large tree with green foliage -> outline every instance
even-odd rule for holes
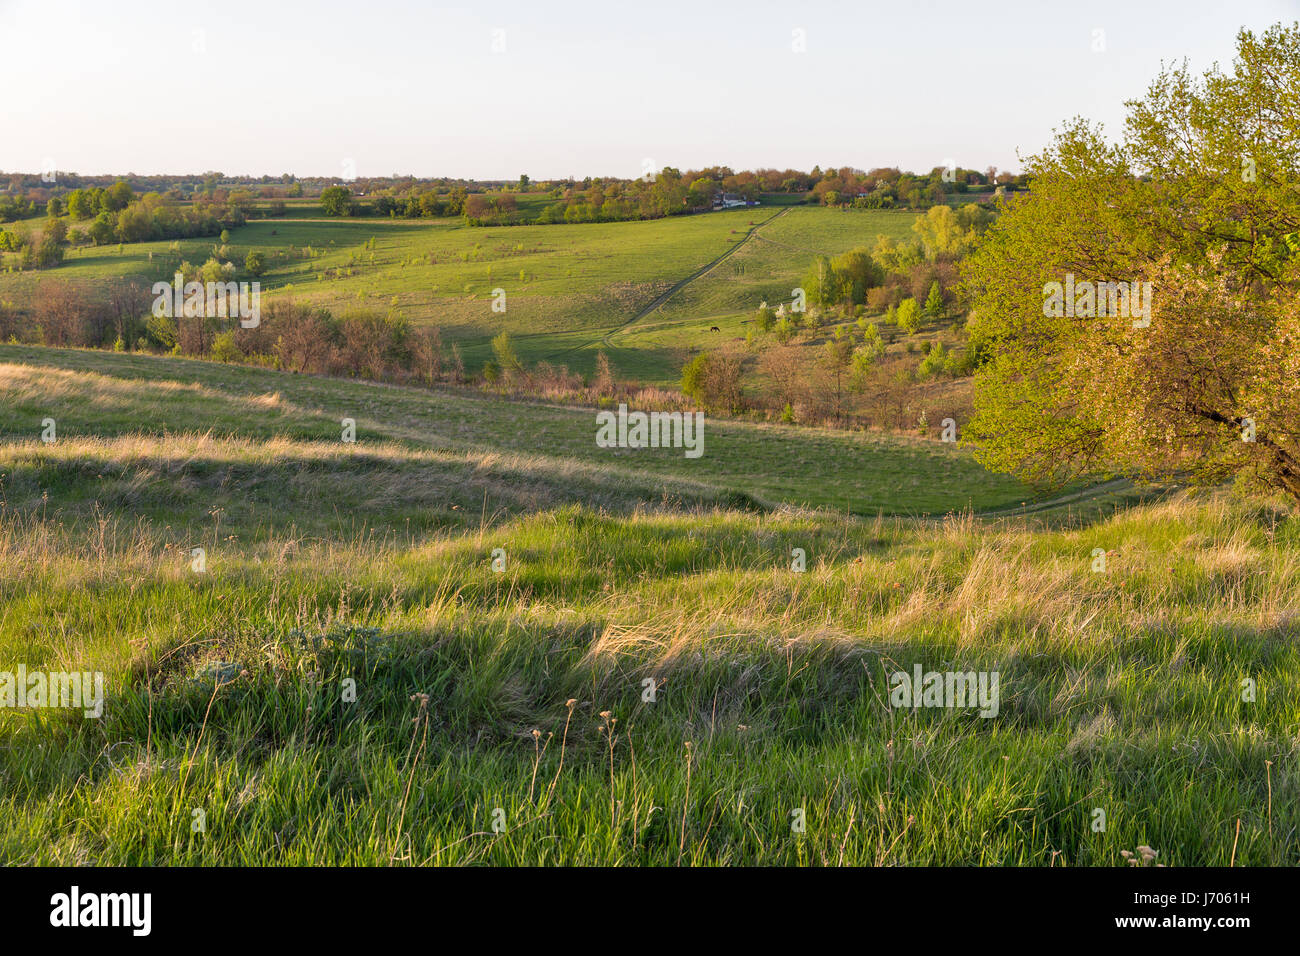
[[[1098,128],[1076,119],[1059,132],[1052,146],[1029,161],[1031,193],[1009,205],[962,271],[975,308],[970,327],[988,358],[976,375],[975,416],[964,433],[986,465],[1049,484],[1101,469],[1144,477],[1189,476],[1215,482],[1238,476],[1255,478],[1300,500],[1300,96],[1300,24],[1274,26],[1261,35],[1241,31],[1231,73],[1215,69],[1197,79],[1185,67],[1165,69],[1142,99],[1131,101],[1122,144],[1108,143]],[[1137,315],[1118,282],[1151,293]],[[1075,301],[1063,303],[1054,282],[1075,291]]]
[[[353,202],[349,188],[342,186],[331,186],[323,189],[320,196],[320,202],[323,210],[327,215],[346,216],[352,214]]]

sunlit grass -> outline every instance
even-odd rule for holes
[[[739,509],[708,470],[629,468],[568,451],[562,410],[169,360],[3,348],[0,387],[7,401],[0,452],[0,669],[100,670],[107,680],[103,719],[57,710],[0,711],[0,858],[19,864],[935,864],[1124,865],[1119,851],[1149,844],[1166,864],[1296,864],[1299,841],[1300,521],[1284,506],[1212,493],[1135,506],[984,519],[963,511],[935,519],[855,515],[752,500]],[[1002,694],[995,718],[967,709],[889,707],[889,674],[924,669],[998,672]],[[782,436],[767,430],[717,449],[751,461],[752,487],[775,488],[761,446]],[[339,442],[336,419],[350,408],[363,426],[356,446]],[[830,449],[804,448],[805,489]],[[60,423],[55,444],[38,439],[43,408]],[[792,570],[793,550],[806,553],[806,571]],[[898,465],[924,476],[925,457]]]

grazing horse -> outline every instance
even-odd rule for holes
[[[720,328],[716,326],[712,326],[710,330],[712,332],[720,332]]]

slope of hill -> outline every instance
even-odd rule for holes
[[[968,480],[962,453],[889,440],[817,449],[832,437],[708,423],[706,459],[598,461],[590,413],[153,358],[4,347],[0,352],[0,671],[103,671],[104,714],[0,709],[0,857],[15,863],[612,864],[1111,864],[1142,843],[1170,864],[1297,863],[1297,719],[1300,708],[1300,521],[1267,503],[1184,496],[1082,519],[846,516],[817,484],[848,486],[890,457],[958,501]],[[894,674],[925,670],[998,675],[996,709],[891,706]],[[874,493],[906,510],[916,498],[895,476]],[[358,443],[339,442],[338,419],[357,419]],[[779,504],[800,497],[834,506],[812,511]],[[39,440],[43,417],[56,419],[54,443]],[[763,475],[792,456],[785,478]]]
[[[253,220],[231,231],[224,252],[214,238],[72,248],[59,268],[45,272],[0,272],[0,299],[21,307],[32,301],[39,282],[131,278],[147,283],[170,280],[182,261],[197,266],[214,256],[241,264],[249,251],[263,253],[267,270],[260,280],[266,303],[285,296],[341,313],[359,309],[399,312],[416,325],[437,325],[448,341],[460,344],[474,369],[490,356],[488,341],[502,329],[511,333],[523,360],[563,360],[578,369],[590,370],[603,335],[618,329],[701,270],[725,257],[744,263],[738,273],[722,268],[673,296],[668,314],[683,323],[676,335],[618,349],[619,368],[646,381],[675,382],[687,350],[702,345],[700,318],[753,311],[762,300],[786,298],[809,266],[804,244],[832,253],[874,242],[877,235],[908,236],[915,213],[762,206],[656,220],[547,226],[469,227],[460,220],[348,219],[315,218]],[[781,244],[746,243],[767,224]],[[505,291],[504,311],[493,310],[495,289]],[[743,243],[745,258],[729,255]]]
[[[64,439],[189,432],[263,439],[273,437],[339,442],[343,417],[356,420],[359,451],[375,441],[393,441],[442,452],[491,452],[579,464],[609,472],[610,483],[658,481],[668,494],[683,485],[770,506],[781,504],[822,506],[859,513],[941,514],[949,510],[1004,508],[1035,500],[1035,493],[1016,480],[987,473],[964,451],[936,440],[706,419],[704,457],[688,460],[680,450],[598,449],[593,411],[516,402],[468,391],[432,391],[285,374],[261,369],[176,358],[0,345],[5,406],[0,419],[0,437],[36,438],[46,417],[55,418],[57,434]]]

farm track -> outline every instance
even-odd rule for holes
[[[757,235],[759,230],[787,213],[791,207],[784,207],[766,219],[751,226],[741,240],[732,244],[722,253],[676,283],[622,323],[608,330],[600,337],[557,352],[549,356],[553,359],[562,357],[595,344],[610,347],[612,336],[654,313],[685,287],[708,274],[720,264]]]
[[[1028,502],[1022,505],[970,510],[972,516],[980,520],[1025,517],[1056,512],[1069,506],[1087,504],[1134,488],[1134,484],[1126,479],[1115,479],[1051,498]],[[858,511],[849,510],[849,514],[862,519],[881,517],[933,523],[944,522],[954,511],[941,514],[910,511],[877,509]],[[1177,486],[1158,489],[1143,500],[1149,501],[1159,500],[1179,490]],[[781,505],[770,505],[766,506],[775,509]]]
[[[1000,507],[974,512],[977,517],[990,518],[1024,516],[1056,510],[1070,505],[1086,503],[1134,487],[1132,483],[1126,479],[1115,479],[1072,492],[1019,506]],[[1169,493],[1173,489],[1165,489],[1159,492],[1154,493],[1153,497],[1161,497]]]

